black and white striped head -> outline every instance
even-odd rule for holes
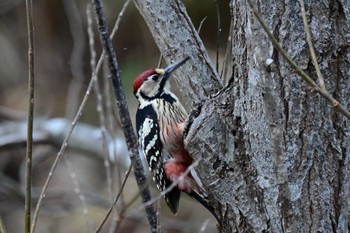
[[[144,99],[151,99],[159,97],[169,86],[168,82],[167,82],[172,73],[189,59],[189,57],[187,57],[182,60],[178,62],[171,64],[164,68],[160,68],[150,69],[143,72],[136,77],[134,81],[133,88],[133,92],[135,96],[139,99],[140,97]]]

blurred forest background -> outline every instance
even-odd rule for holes
[[[91,78],[90,57],[87,30],[86,8],[89,1],[55,0],[34,0],[35,54],[35,119],[43,121],[54,118],[64,118],[71,122],[84,95]],[[0,212],[8,232],[23,232],[24,196],[24,171],[25,145],[19,140],[16,144],[16,136],[25,135],[26,112],[28,107],[27,93],[27,32],[25,2],[20,0],[0,0]],[[110,199],[116,195],[118,187],[127,167],[113,162],[110,169],[112,185],[107,182],[105,161],[92,153],[88,156],[78,150],[71,150],[68,143],[68,149],[58,166],[44,202],[38,221],[37,232],[92,232],[101,220],[109,207]],[[134,77],[146,69],[157,66],[160,54],[143,19],[131,1],[123,16],[117,33],[113,41],[132,117],[134,118],[136,102],[131,90]],[[204,0],[200,1],[183,0],[188,12],[196,29],[203,22],[200,35],[214,62],[219,53],[219,66],[225,54],[230,22],[230,13],[227,1]],[[201,206],[183,195],[178,216],[173,216],[161,200],[161,219],[165,232],[215,232],[215,219]],[[126,218],[121,221],[114,215],[104,227],[102,232],[112,232],[116,229],[120,232],[145,232],[149,230],[144,211],[137,208],[140,204],[140,200],[132,201],[138,192],[136,185],[131,177],[128,181],[126,189],[117,209],[122,209],[131,202],[125,213]],[[34,145],[33,190],[33,206],[35,206],[38,195],[60,146],[45,143]],[[95,127],[99,130],[100,123],[97,109],[95,93],[93,91],[79,121]],[[110,1],[104,1],[106,12],[111,29],[125,1]],[[69,18],[78,16],[73,9],[79,10],[82,27],[82,35],[76,28],[72,30]],[[87,212],[83,212],[81,201],[82,197],[76,194],[77,185],[71,182],[74,175],[79,182],[80,194],[84,196],[87,206]],[[95,48],[99,58],[101,50],[100,42],[94,20]],[[114,127],[107,130],[114,137],[122,135],[115,122]],[[105,74],[99,76],[100,87],[105,88],[102,80],[106,78]],[[78,36],[74,43],[72,31]],[[9,138],[13,140],[10,147],[7,142]],[[218,37],[218,21],[221,29]],[[105,91],[102,98],[107,98]],[[153,193],[158,194],[153,186]],[[124,150],[122,156],[127,157]],[[113,110],[110,114],[117,115]],[[75,54],[72,60],[72,50]],[[111,193],[108,187],[113,187]],[[88,138],[93,136],[83,135]]]

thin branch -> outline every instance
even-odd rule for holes
[[[203,25],[203,24],[207,18],[207,16],[205,16],[201,21],[199,25],[197,31],[199,35],[201,30],[201,29]]]
[[[136,137],[133,130],[125,95],[122,85],[117,62],[116,55],[109,37],[109,32],[104,13],[103,6],[101,0],[93,0],[94,5],[98,23],[101,42],[106,53],[108,59],[109,67],[111,73],[110,78],[112,82],[113,86],[121,123],[122,128],[126,139],[127,144],[130,154],[130,159],[133,166],[136,180],[139,189],[141,193],[142,200],[145,204],[151,197],[150,192],[145,175],[142,163],[138,153],[138,145]],[[157,225],[156,212],[152,205],[146,206],[146,211],[148,219],[152,232],[157,232]],[[145,184],[146,188],[142,189]]]
[[[313,47],[311,35],[309,26],[307,20],[305,9],[305,5],[304,0],[299,0],[301,7],[301,12],[304,25],[304,29],[306,33],[306,39],[308,43],[310,53],[313,64],[315,68],[319,83],[320,87],[324,90],[326,90],[324,79],[322,73],[321,73],[319,65],[317,61],[316,54]]]
[[[157,65],[158,63],[157,67],[161,67],[162,61],[162,59],[163,57],[161,53],[160,55]]]
[[[123,191],[127,180],[131,171],[132,167],[133,166],[129,166],[129,168],[125,174],[122,184],[119,191],[112,204],[108,210],[105,216],[102,221],[96,229],[95,232],[96,233],[100,232],[100,231],[110,215],[112,211]]]
[[[227,84],[228,82],[229,77],[233,76],[232,75],[231,73],[232,71],[232,67],[231,63],[232,59],[230,59],[232,55],[232,37],[230,32],[227,39],[226,50],[225,55],[222,64],[223,64],[222,67],[220,75],[223,79],[224,80],[224,84]],[[231,33],[233,29],[232,30],[233,25],[231,21],[229,32],[230,31]]]
[[[24,233],[30,233],[31,215],[31,196],[32,174],[32,157],[33,135],[33,130],[34,108],[34,34],[33,17],[33,13],[32,0],[26,0],[26,13],[27,19],[28,41],[28,101],[28,105],[27,132],[27,142],[26,165],[26,173],[25,196],[25,203],[24,226]]]
[[[317,92],[327,100],[328,100],[331,105],[338,111],[343,114],[346,118],[350,119],[350,112],[326,91],[319,87],[301,68],[291,59],[287,53],[280,45],[265,23],[261,16],[254,6],[251,0],[247,0],[248,3],[253,13],[258,20],[260,24],[263,28],[264,30],[267,34],[270,40],[274,46],[283,57],[292,67],[306,83],[310,85],[313,89],[313,91]]]
[[[218,29],[217,33],[216,50],[216,69],[218,73],[219,71],[219,55],[220,43],[221,27],[221,18],[218,4],[217,0],[214,0],[215,4],[216,4],[217,18],[217,28],[218,26],[217,31]]]

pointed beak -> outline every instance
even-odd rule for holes
[[[168,66],[164,68],[164,78],[167,79],[168,79],[173,72],[182,65],[188,60],[189,60],[190,57],[188,56],[186,57],[182,60],[169,65]]]

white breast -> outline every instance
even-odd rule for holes
[[[185,121],[187,117],[187,114],[183,106],[177,100],[175,103],[171,104],[167,102],[162,99],[157,99],[154,105],[159,107],[155,108],[157,112],[158,120],[160,127],[160,136],[163,146],[164,151],[171,155],[173,153],[177,150],[179,146],[183,146],[182,137],[183,132],[185,125]]]

